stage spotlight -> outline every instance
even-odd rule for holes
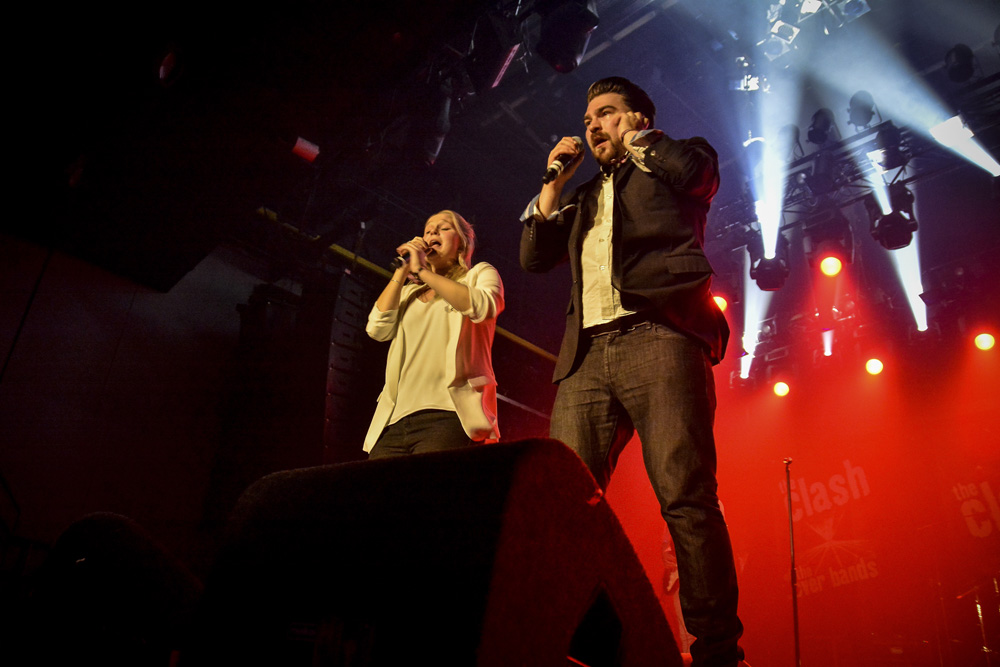
[[[824,254],[819,261],[819,269],[823,275],[830,277],[834,277],[840,274],[843,268],[843,262],[839,256],[835,254]]]
[[[750,269],[750,274],[762,291],[777,291],[783,287],[790,271],[786,258],[778,257],[768,259],[762,258]]]
[[[790,272],[788,243],[784,235],[779,233],[775,250],[775,256],[771,258],[765,258],[762,248],[762,243],[752,243],[747,246],[750,257],[750,266],[749,275],[757,284],[761,291],[777,291],[783,287]]]
[[[822,8],[823,4],[822,0],[803,0],[800,7],[800,13],[803,17],[814,14]]]
[[[591,35],[599,22],[595,0],[566,0],[562,2],[546,2],[539,11],[541,18],[540,37],[535,49],[538,54],[558,72],[565,73],[573,71],[580,63],[586,51]]]
[[[798,35],[800,31],[800,29],[790,24],[780,20],[778,20],[772,25],[770,30],[771,34],[789,44],[791,44]]]
[[[773,343],[778,337],[778,324],[776,318],[771,317],[762,321],[759,326],[757,334],[757,343],[762,344]]]
[[[883,362],[877,358],[872,358],[866,361],[865,367],[867,372],[871,375],[877,375],[883,372],[884,366]]]
[[[733,77],[730,84],[730,89],[745,92],[756,92],[758,91],[769,92],[769,83],[765,77],[757,73],[752,60],[746,56],[740,56],[734,59],[735,64]]]
[[[829,150],[821,150],[816,152],[813,162],[812,173],[804,175],[804,183],[812,195],[819,196],[829,194],[838,188],[835,157]]]
[[[874,100],[871,94],[864,90],[860,90],[851,97],[848,110],[849,116],[849,122],[858,129],[865,128],[869,126],[876,112]]]
[[[903,184],[897,182],[889,186],[889,199],[892,210],[888,213],[883,213],[879,205],[871,199],[866,199],[865,204],[871,221],[870,232],[873,238],[888,250],[897,250],[908,246],[912,240],[913,233],[919,228],[913,212],[914,196]]]
[[[992,334],[983,332],[975,336],[974,343],[979,350],[986,351],[993,349],[995,345],[995,339]]]
[[[776,396],[781,397],[786,397],[790,392],[790,387],[786,382],[782,381],[774,382],[773,388],[773,392]]]
[[[772,61],[790,51],[789,43],[776,36],[772,35],[762,42],[760,42],[765,56]]]
[[[827,108],[821,108],[815,112],[812,117],[810,126],[807,135],[808,142],[818,145],[822,145],[831,139],[831,133],[836,129],[833,112]]]
[[[713,299],[720,311],[725,312],[728,308],[728,302],[726,298],[722,296],[718,295],[713,295]]]
[[[961,83],[968,81],[972,77],[975,67],[975,60],[973,52],[969,46],[960,43],[951,48],[946,54],[945,59],[945,66],[949,79],[954,82]]]
[[[854,249],[853,233],[850,224],[837,207],[830,205],[813,214],[803,227],[803,248],[809,267],[820,268],[827,275],[837,275],[839,268],[831,274],[829,270],[852,262]]]
[[[837,7],[841,15],[849,22],[854,20],[862,16],[870,11],[870,7],[865,0],[843,0],[837,3]]]
[[[877,133],[875,143],[875,149],[868,152],[867,156],[879,174],[883,174],[891,170],[903,167],[908,163],[908,157],[902,150],[902,133],[890,120]]]

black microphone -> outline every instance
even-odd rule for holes
[[[548,167],[542,179],[542,184],[547,184],[559,176],[565,168],[575,160],[579,154],[571,156],[565,155],[558,155]],[[583,140],[577,136],[572,137],[579,150],[583,148]]]
[[[390,265],[393,270],[401,268],[405,266],[409,263],[408,255],[409,253],[405,256],[401,255],[391,260]],[[436,253],[436,250],[433,248],[429,248],[426,254],[429,256]]]

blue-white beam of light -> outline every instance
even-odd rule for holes
[[[923,291],[921,280],[918,239],[920,232],[916,232],[910,245],[900,249],[888,251],[894,265],[916,323],[917,331],[926,331],[928,327],[926,305],[919,296]]]
[[[874,195],[884,216],[892,212],[892,208],[886,184],[881,175],[876,171],[869,176],[869,182],[871,186],[873,195]]]
[[[753,183],[755,206],[762,237],[764,256],[769,259],[775,257],[784,203],[787,166],[790,160],[791,146],[780,144],[779,139],[782,135],[781,128],[796,123],[801,100],[801,83],[797,74],[785,73],[785,80],[780,87],[771,88],[789,92],[783,93],[774,92],[762,96],[756,108],[759,114],[758,124],[763,134],[768,140],[762,158],[759,175]]]
[[[937,142],[985,170],[995,177],[1000,176],[1000,165],[974,138],[973,132],[967,127],[959,116],[955,116],[929,128],[930,134]]]
[[[740,377],[745,379],[749,377],[762,324],[766,318],[773,294],[774,293],[761,291],[749,274],[750,262],[748,255],[744,252],[744,321],[742,341],[743,348],[746,354],[741,357]]]
[[[870,155],[867,159],[875,169],[868,176],[868,181],[872,192],[878,204],[883,215],[887,215],[892,212],[892,208],[885,176],[888,171],[884,171],[881,167]],[[864,164],[857,164],[859,170],[864,171],[868,165]],[[901,170],[897,169],[897,176]],[[891,176],[888,182],[892,182]]]

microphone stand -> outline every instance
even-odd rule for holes
[[[792,514],[790,479],[790,471],[791,457],[783,460],[786,470],[786,488],[789,528],[791,564],[790,575],[792,594],[793,628],[795,660],[796,667],[801,667],[799,626],[797,596],[797,575],[794,538],[794,528]]]

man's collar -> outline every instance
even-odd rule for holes
[[[609,177],[615,174],[617,170],[626,164],[634,161],[630,153],[626,153],[626,155],[621,158],[616,159],[609,164],[600,166],[600,170],[605,177]]]

